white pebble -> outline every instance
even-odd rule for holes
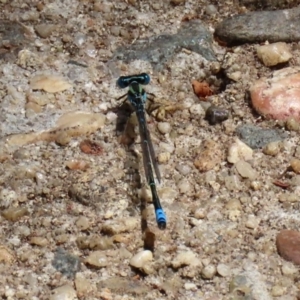
[[[161,142],[159,145],[160,150],[164,152],[166,152],[173,153],[175,149],[174,145],[173,143],[169,143]]]
[[[189,110],[191,114],[200,116],[205,114],[205,112],[201,104],[193,104],[189,109]]]
[[[274,141],[276,142],[271,142],[266,145],[263,150],[263,153],[267,155],[274,156],[275,156],[280,152],[282,145],[281,141]]]
[[[158,162],[162,164],[166,163],[170,160],[171,154],[168,152],[162,152],[164,153],[160,153],[157,158]]]
[[[103,251],[98,250],[100,251],[95,251],[90,254],[85,260],[85,264],[86,263],[95,267],[99,267],[98,268],[107,266],[108,264],[108,260],[107,256],[103,253]]]
[[[291,263],[289,262],[284,262],[281,269],[282,270],[282,274],[285,275],[289,275],[287,276],[291,275],[296,274],[298,271],[297,267]]]
[[[229,147],[228,152],[227,160],[231,163],[235,164],[236,163],[240,160],[248,160],[252,159],[253,151],[251,148],[237,138],[236,138],[233,144]]]
[[[202,208],[199,208],[195,211],[194,216],[195,218],[200,219],[204,219],[206,217],[207,213],[206,209]]]
[[[81,33],[76,33],[74,37],[74,44],[76,44],[79,48],[85,43],[87,38],[86,35],[85,35]]]
[[[178,268],[191,265],[192,266],[201,266],[202,264],[199,258],[198,259],[196,255],[194,252],[190,251],[185,251],[187,252],[182,252],[177,255],[172,263],[173,268],[178,269]]]
[[[249,215],[247,220],[245,224],[246,227],[252,229],[253,229],[257,228],[260,222],[260,218],[259,220],[256,216],[252,215]]]
[[[184,175],[188,175],[191,171],[191,167],[190,166],[186,164],[180,163],[181,164],[177,164],[176,169],[180,174],[186,176]]]
[[[227,74],[227,77],[231,79],[236,82],[240,80],[241,79],[243,75],[241,71],[234,71],[236,72],[231,72]]]
[[[191,187],[189,181],[186,179],[182,179],[178,184],[178,188],[181,194],[182,193],[184,194],[187,193],[191,190]]]
[[[0,205],[5,208],[9,207],[13,202],[13,201],[17,200],[18,195],[17,194],[15,191],[7,189],[6,190],[5,188],[1,190],[0,195]]]
[[[255,180],[257,176],[257,174],[256,172],[249,163],[243,160],[239,160],[235,165],[236,168],[239,174],[244,178],[248,178],[252,180]]]
[[[292,57],[292,55],[286,43],[282,42],[277,42],[279,43],[275,43],[267,45],[259,46],[257,49],[257,54],[260,60],[267,66],[274,66],[280,63],[283,63],[289,61]]]
[[[193,283],[188,282],[184,284],[185,291],[186,290],[197,290],[197,286]]]
[[[71,285],[66,284],[53,290],[52,293],[52,294],[49,299],[52,300],[73,300],[77,299],[76,295],[76,291],[74,289]]]
[[[153,260],[153,255],[151,251],[149,250],[145,250],[138,253],[131,258],[130,263],[131,266],[137,268],[143,268],[144,265],[148,262]]]
[[[204,279],[212,279],[215,275],[217,271],[215,266],[211,264],[210,264],[206,266],[205,266],[202,270],[201,274]]]
[[[221,263],[217,265],[217,271],[219,275],[223,277],[227,277],[229,276],[231,272],[229,267],[226,265]]]
[[[171,131],[171,127],[170,123],[166,122],[159,122],[158,125],[158,129],[162,134],[166,134],[170,132]]]
[[[215,5],[209,4],[211,5],[207,5],[205,8],[205,10],[206,14],[211,15],[213,15],[217,13],[217,9]]]

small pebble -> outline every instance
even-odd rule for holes
[[[252,180],[255,180],[257,176],[257,174],[256,172],[249,163],[243,160],[239,160],[235,165],[236,168],[239,174],[244,178],[248,178]]]
[[[161,152],[163,153],[159,153],[157,157],[157,161],[161,164],[165,164],[166,163],[170,160],[171,156],[172,155],[168,152]]]
[[[206,210],[202,208],[198,208],[194,213],[194,217],[198,219],[204,219],[206,217],[207,213],[207,212]]]
[[[74,255],[72,255],[65,251],[61,248],[57,248],[56,252],[55,253],[54,258],[52,262],[52,266],[58,271],[70,279],[74,279],[75,274],[80,270],[81,265],[80,258]]]
[[[184,285],[185,290],[192,290],[196,291],[197,289],[197,285],[193,283],[188,282],[187,281]]]
[[[207,279],[212,279],[216,274],[217,270],[215,266],[211,264],[210,264],[206,266],[202,269],[201,273],[202,277],[202,278]]]
[[[256,216],[252,215],[249,215],[247,220],[245,224],[246,227],[250,229],[254,229],[258,227],[260,222],[260,218],[259,220]]]
[[[299,200],[299,195],[298,195],[294,193],[283,193],[285,194],[280,194],[278,198],[280,202],[285,203],[285,202],[294,203],[299,201],[300,199]]]
[[[40,37],[45,38],[49,37],[56,29],[56,25],[50,24],[39,24],[35,26],[35,29],[37,33]]]
[[[221,263],[217,265],[217,272],[220,276],[225,277],[226,277],[230,276],[231,272],[230,266],[229,268],[227,265]]]
[[[189,180],[185,179],[183,179],[179,182],[178,183],[178,188],[180,192],[181,193],[185,194],[191,191],[192,187],[191,189],[191,184],[190,186]]]
[[[166,122],[159,122],[157,126],[158,126],[158,130],[163,134],[165,134],[170,133],[171,129],[171,127],[170,123]]]
[[[201,116],[203,115],[204,117],[205,112],[201,104],[193,104],[189,109],[189,110],[192,115]]]
[[[292,169],[296,174],[300,174],[300,159],[293,158],[290,163],[290,165]]]
[[[62,286],[61,286],[53,290],[52,291],[49,300],[73,300],[77,299],[76,291],[74,289],[71,285],[67,284]]]
[[[76,32],[74,37],[74,41],[73,41],[77,46],[78,47],[80,48],[81,47],[84,45],[87,39],[87,36],[84,34],[80,32]]]
[[[225,186],[228,190],[233,191],[239,190],[241,185],[241,183],[239,177],[236,175],[229,175],[231,176],[226,176],[224,179]]]
[[[245,160],[245,161],[253,159],[252,158],[253,154],[253,150],[247,145],[241,141],[237,138],[236,138],[233,144],[229,147],[228,152],[227,160],[231,163],[235,164],[236,163],[240,160]]]
[[[215,125],[224,121],[228,119],[229,115],[228,111],[226,109],[212,105],[206,110],[205,117],[205,119],[208,120],[209,124],[211,125]]]
[[[227,77],[236,82],[237,82],[243,77],[243,73],[240,71],[236,71],[234,72],[229,72],[227,73]]]
[[[145,250],[138,253],[132,257],[129,264],[133,267],[138,268],[138,269],[143,268],[145,264],[153,260],[153,255],[151,251],[149,250]]]
[[[173,153],[175,148],[174,144],[170,143],[166,143],[162,142],[159,144],[159,148],[164,152],[166,152]]]
[[[61,92],[68,89],[72,87],[72,86],[67,80],[60,76],[56,75],[39,74],[31,78],[30,83],[30,85],[31,89],[35,90],[39,90],[41,89],[47,92],[52,93]]]
[[[164,84],[166,81],[167,77],[164,75],[160,73],[158,76],[158,79],[160,84]]]
[[[280,151],[282,147],[282,142],[278,141],[273,141],[275,142],[268,143],[263,149],[263,153],[267,155],[274,156],[276,156]]]
[[[183,4],[187,1],[185,0],[171,0],[170,3],[175,6]]]
[[[276,238],[276,244],[278,252],[283,258],[287,260],[292,262],[297,265],[300,265],[300,232],[295,230],[287,230],[285,229],[280,231]]]
[[[277,297],[281,296],[286,292],[286,288],[282,286],[278,285],[276,285],[272,287],[271,292],[271,293],[273,297]]]
[[[296,131],[297,133],[300,129],[300,124],[299,122],[294,119],[296,118],[290,117],[292,118],[288,118],[287,122],[286,120],[286,125],[285,125],[287,130],[292,131]]]
[[[82,231],[83,231],[87,230],[90,226],[90,224],[88,218],[84,216],[80,216],[77,220],[75,224],[76,224],[77,228]]]
[[[106,267],[109,263],[109,261],[107,257],[103,252],[104,251],[95,251],[91,253],[90,253],[88,257],[84,260],[85,263],[97,268]]]
[[[231,210],[242,210],[242,206],[239,200],[237,199],[230,199],[227,203],[225,207],[226,209]]]
[[[261,148],[265,146],[269,143],[274,141],[278,141],[282,140],[287,137],[287,133],[280,130],[274,129],[267,129],[252,125],[248,124],[245,125],[237,126],[236,131],[242,141],[247,144],[247,145],[253,149],[256,149]]]
[[[4,245],[0,245],[0,263],[9,264],[10,264],[15,260],[15,256],[14,252],[5,246]]]
[[[2,208],[6,208],[10,206],[15,201],[18,199],[18,194],[14,191],[9,189],[3,188],[0,192],[0,204]]]
[[[138,224],[138,222],[137,218],[132,217],[128,217],[122,219],[110,221],[111,220],[106,221],[102,226],[101,231],[106,234],[109,235],[113,235],[118,234],[124,232],[131,232],[135,229]]]
[[[253,180],[255,181],[251,181],[250,186],[254,191],[258,191],[262,189],[263,186],[261,181],[259,180]]]
[[[39,246],[43,247],[48,245],[49,243],[48,239],[41,237],[31,237],[29,241],[30,244]]]
[[[193,251],[186,251],[178,254],[177,255],[174,259],[172,263],[173,268],[177,269],[186,266],[190,266],[201,267],[202,264],[200,260]]]
[[[202,172],[206,172],[212,169],[219,164],[220,164],[223,158],[223,152],[220,144],[212,140],[207,140],[203,142],[203,144],[199,150],[199,154],[194,161],[194,165]]]
[[[66,162],[66,167],[71,170],[87,170],[89,167],[89,163],[83,160],[76,160],[72,159]]]
[[[296,275],[298,272],[298,268],[296,266],[289,262],[284,262],[282,265],[281,270],[283,275],[289,276],[294,275]]]
[[[280,63],[283,63],[289,61],[292,57],[292,55],[286,43],[282,42],[277,42],[279,43],[276,43],[260,46],[257,47],[257,54],[259,58],[264,64],[266,66],[274,66]]]
[[[181,163],[177,164],[175,168],[176,168],[176,169],[180,174],[185,176],[189,174],[191,171],[191,167],[189,165]]]
[[[215,15],[217,13],[217,9],[215,5],[210,4],[209,6],[208,4],[205,8],[205,10],[206,14],[211,15]]]
[[[90,281],[81,273],[77,273],[74,281],[77,293],[77,294],[79,297],[83,297],[89,293],[93,290],[93,287]]]
[[[14,222],[18,221],[20,219],[27,214],[28,214],[28,209],[25,207],[11,207],[7,209],[3,211],[2,212],[2,216],[7,220]]]
[[[36,103],[32,102],[27,102],[29,103],[26,103],[25,107],[26,113],[25,111],[26,118],[29,118],[42,111],[42,107]]]
[[[113,248],[113,243],[114,239],[113,237],[101,236],[96,236],[92,235],[90,236],[82,236],[77,238],[76,241],[78,248],[84,250],[84,249],[97,250],[107,250]]]

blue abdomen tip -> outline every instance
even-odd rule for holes
[[[158,225],[160,229],[162,229],[166,228],[166,225],[167,221],[166,216],[163,210],[161,209],[157,209],[156,212],[156,220]]]

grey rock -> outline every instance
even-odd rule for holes
[[[206,59],[210,61],[217,60],[211,46],[212,40],[212,36],[201,21],[197,20],[192,20],[183,24],[175,35],[165,34],[152,37],[148,39],[142,39],[138,40],[129,47],[121,47],[116,50],[113,59],[119,59],[128,62],[135,60],[142,60],[149,61],[159,71],[167,62],[170,59],[183,48],[200,54]]]
[[[70,279],[74,278],[75,274],[80,270],[80,259],[77,257],[69,254],[62,249],[58,247],[52,262],[53,267],[64,275],[68,278]]]
[[[242,141],[246,144],[253,149],[257,149],[263,147],[271,142],[278,141],[282,140],[287,137],[287,133],[279,130],[271,129],[266,129],[262,128],[252,125],[242,125],[238,127],[237,127],[236,131]]]
[[[215,35],[219,40],[224,42],[229,45],[247,43],[258,43],[266,41],[272,42],[276,42],[280,41],[285,42],[291,42],[300,41],[300,31],[298,30],[300,26],[300,5],[298,8],[274,11],[260,11],[237,15],[227,18],[217,25],[215,32]]]

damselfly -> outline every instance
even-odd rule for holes
[[[143,159],[144,168],[147,181],[150,187],[152,195],[152,199],[155,210],[156,219],[159,229],[166,229],[166,216],[162,208],[159,197],[157,193],[153,171],[153,167],[157,178],[160,183],[161,177],[160,172],[158,167],[152,142],[149,131],[147,127],[146,115],[145,110],[145,104],[147,99],[147,95],[142,85],[147,85],[150,81],[150,76],[145,73],[141,74],[134,75],[128,76],[122,76],[117,80],[117,84],[120,88],[124,88],[129,87],[128,93],[120,97],[118,100],[127,97],[137,116],[138,121],[141,140]]]

